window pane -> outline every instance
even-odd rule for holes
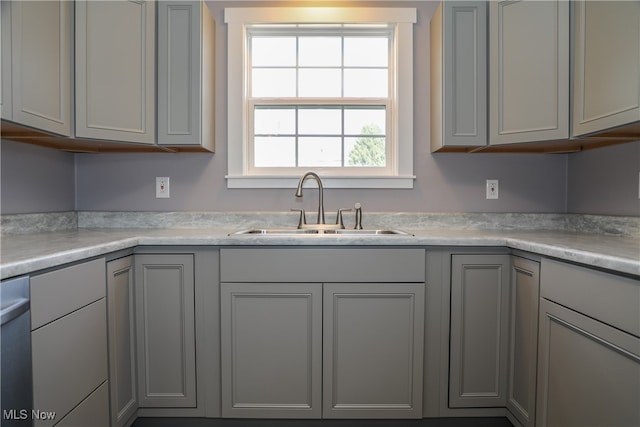
[[[342,131],[342,115],[341,109],[331,108],[300,108],[298,114],[298,133],[305,135],[332,135],[340,135]]]
[[[344,42],[344,48],[345,66],[370,67],[388,67],[388,39],[380,37],[345,37]]]
[[[299,66],[341,66],[341,53],[341,37],[299,37]]]
[[[384,137],[370,137],[363,136],[356,138],[345,138],[345,162],[347,166],[362,167],[382,167],[386,166],[386,150]]]
[[[345,83],[344,96],[349,97],[387,97],[388,91],[388,71],[385,69],[345,69],[344,72]]]
[[[341,97],[341,74],[340,69],[299,69],[299,96],[304,97]]]
[[[296,66],[296,41],[295,37],[253,37],[251,40],[251,58],[252,66]]]
[[[252,74],[252,97],[295,97],[295,69],[253,69]]]
[[[386,124],[386,112],[383,106],[380,108],[351,108],[345,109],[344,116],[344,132],[348,135],[371,134],[385,134]]]
[[[259,135],[280,135],[284,134],[291,135],[295,134],[295,108],[288,108],[256,107],[254,111],[254,134]]]
[[[299,166],[306,167],[337,167],[342,166],[341,153],[341,138],[323,137],[301,137],[299,140]]]
[[[254,167],[295,167],[295,137],[255,137],[254,142]]]

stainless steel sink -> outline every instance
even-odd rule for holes
[[[237,235],[254,236],[258,235],[271,236],[289,236],[296,235],[309,236],[334,235],[370,236],[390,236],[394,235],[401,236],[413,236],[413,234],[395,229],[363,229],[359,230],[353,229],[320,229],[308,228],[304,229],[284,228],[252,228],[231,233]]]

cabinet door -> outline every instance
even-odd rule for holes
[[[318,283],[293,284],[223,283],[221,290],[222,348],[222,417],[287,418],[320,418],[321,414],[322,326],[322,285]]]
[[[452,255],[450,346],[450,372],[449,407],[502,407],[506,405],[507,352],[509,288],[509,271],[510,259],[508,255]]]
[[[76,1],[76,136],[81,137],[143,143],[154,143],[155,133],[155,3],[151,1],[99,1]]]
[[[72,24],[73,2],[62,0],[58,1],[11,1],[11,60],[12,120],[18,123],[67,136],[71,134],[72,58]]]
[[[323,347],[323,418],[422,418],[422,392],[424,309],[424,284],[359,284],[324,284]]]
[[[112,427],[119,427],[124,425],[135,413],[138,407],[137,394],[135,323],[135,300],[133,256],[107,262],[107,293],[108,315],[110,384],[111,410]]]
[[[639,121],[640,117],[640,41],[640,3],[636,1],[592,1],[576,0],[574,12],[574,53],[575,57],[574,86],[573,134],[579,136]]]
[[[541,299],[540,308],[536,425],[543,427],[624,426],[640,426],[640,411],[637,406],[640,401],[640,339],[545,299]]]
[[[538,308],[540,284],[539,275],[540,267],[539,263],[519,257],[513,257],[511,268],[511,282],[509,324],[509,358],[507,400],[507,407],[524,427],[533,427],[535,423],[536,367],[537,355],[538,317]]]
[[[431,112],[432,116],[431,131],[432,152],[447,147],[486,146],[487,140],[487,3],[483,1],[447,1],[441,3],[431,22]]]
[[[11,1],[0,1],[0,42],[1,46],[0,53],[0,118],[10,120],[12,119],[12,95],[11,44]]]
[[[158,144],[163,145],[181,145],[202,146],[213,151],[214,141],[213,129],[214,81],[214,22],[205,2],[197,1],[158,1]]]
[[[194,264],[192,255],[157,254],[159,255],[135,255],[136,296],[135,294],[136,307],[139,403],[139,407],[196,407],[195,337],[194,314]]]
[[[525,0],[519,1],[489,1],[490,103],[490,144],[499,144],[564,139],[569,138],[569,2],[564,0],[546,1]]]

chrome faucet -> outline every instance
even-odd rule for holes
[[[318,209],[317,224],[325,225],[325,214],[323,200],[323,185],[320,177],[315,173],[310,171],[307,172],[300,178],[295,195],[295,196],[299,198],[303,196],[302,191],[303,184],[306,179],[310,177],[315,179],[318,185]],[[301,214],[304,215],[304,213]]]

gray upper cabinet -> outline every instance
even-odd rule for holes
[[[569,2],[561,0],[551,1],[535,1],[531,0],[513,1],[489,1],[489,121],[489,145],[542,141],[569,139]]]
[[[66,136],[71,135],[72,111],[72,64],[73,2],[63,1],[2,1],[1,11],[2,17],[2,118],[24,125]]]
[[[507,370],[509,287],[509,271],[510,259],[508,255],[480,255],[453,255],[451,267],[450,381],[449,388],[449,407],[454,408],[497,407],[506,407]]]
[[[640,128],[640,4],[636,1],[593,1],[575,0],[574,5],[574,58],[575,62],[573,96],[573,134],[577,136],[595,133],[626,125],[634,125],[636,136]]]
[[[193,408],[197,406],[196,393],[195,305],[194,262],[193,255],[183,254],[148,254],[135,256],[135,289],[138,371],[139,407]]]
[[[430,34],[431,74],[431,151],[450,150],[462,147],[486,146],[487,142],[487,3],[482,1],[445,1],[441,2],[431,21]]]
[[[158,51],[157,65],[158,91],[158,131],[157,138],[160,145],[191,147],[201,147],[209,151],[214,151],[214,22],[207,6],[203,1],[161,1],[157,3],[158,12],[157,29]]]
[[[76,82],[76,137],[155,144],[155,21],[155,1],[77,1],[76,5],[75,22],[76,58],[75,62]]]
[[[12,104],[11,53],[12,49],[11,42],[11,1],[0,1],[0,42],[1,46],[0,53],[0,118],[10,120],[12,119]]]

